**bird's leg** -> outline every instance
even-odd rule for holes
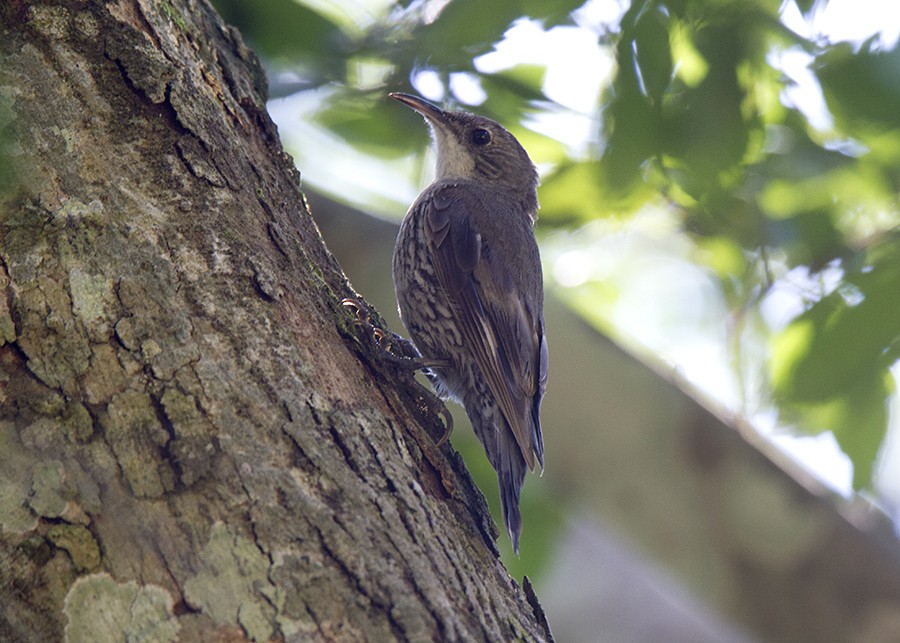
[[[380,348],[379,358],[409,374],[415,371],[451,366],[449,360],[423,358],[411,341],[397,334],[385,330],[375,325],[366,308],[359,300],[352,298],[343,298],[341,304],[354,312],[356,318],[352,325],[368,330],[375,344]],[[430,411],[444,418],[444,431],[436,443],[437,447],[446,442],[453,430],[453,417],[442,400],[419,385],[426,394],[419,397],[419,401]]]

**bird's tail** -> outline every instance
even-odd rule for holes
[[[518,545],[522,527],[522,522],[519,507],[520,492],[528,469],[519,447],[510,429],[504,426],[499,432],[499,439],[501,443],[499,463],[494,465],[498,473],[500,493],[505,523],[514,551],[518,556],[519,550]]]
[[[469,414],[475,432],[485,449],[488,459],[498,475],[500,495],[505,523],[514,551],[518,554],[518,543],[522,528],[522,522],[519,506],[520,493],[528,467],[513,433],[499,408],[495,405],[486,406],[470,405],[483,411],[482,415]]]

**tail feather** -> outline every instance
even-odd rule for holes
[[[500,495],[505,525],[514,549],[518,555],[518,543],[522,528],[522,522],[519,506],[520,493],[528,467],[517,441],[512,431],[499,408],[494,404],[470,404],[467,409],[477,410],[481,413],[468,413],[474,430],[484,448],[489,461],[498,475]]]
[[[544,451],[542,434],[540,420],[540,407],[541,399],[538,395],[533,402],[531,415],[532,423],[532,441],[536,458],[541,468],[542,474],[544,467]]]
[[[503,513],[506,526],[514,551],[518,556],[519,550],[518,544],[522,528],[522,522],[519,507],[520,492],[523,485],[527,469],[527,465],[510,430],[502,431],[500,436],[507,436],[506,448],[501,449],[499,466],[495,465],[498,475]]]
[[[532,399],[531,411],[532,425],[532,437],[535,453],[540,464],[542,474],[544,469],[543,446],[543,441],[540,420],[540,408],[542,399],[547,386],[548,376],[548,351],[546,338],[542,336],[541,339],[540,362],[537,391]]]

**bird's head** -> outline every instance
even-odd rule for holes
[[[496,121],[466,112],[445,110],[419,97],[394,91],[390,96],[422,114],[430,125],[436,143],[437,153],[436,180],[459,178],[486,181],[499,188],[504,188],[521,193],[523,198],[536,202],[537,172],[527,153],[515,137]]]

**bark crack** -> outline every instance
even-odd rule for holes
[[[328,428],[329,433],[342,456],[344,460],[355,473],[363,480],[365,479],[350,449],[345,442],[343,437],[338,429],[331,424]]]
[[[346,562],[335,550],[331,545],[330,538],[327,538],[320,528],[316,524],[315,529],[318,534],[323,550],[336,565],[342,574],[352,583],[358,594],[364,596],[371,604],[380,609],[398,640],[407,640],[405,628],[395,619],[391,604],[374,596],[367,589],[359,576],[355,574]]]

